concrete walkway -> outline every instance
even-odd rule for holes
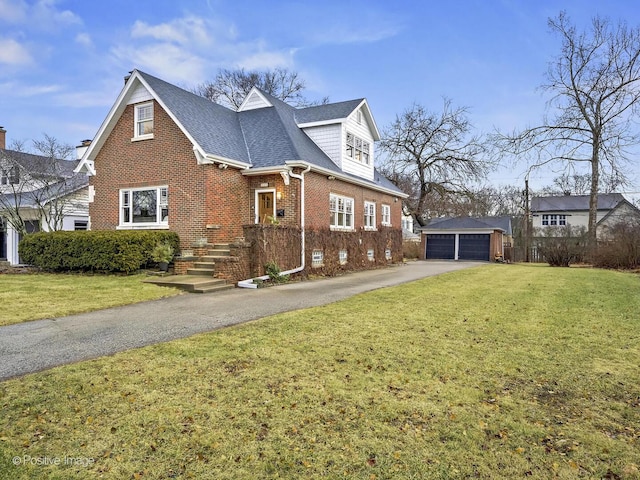
[[[182,338],[257,319],[279,313],[332,303],[366,291],[400,284],[443,273],[476,266],[483,263],[443,261],[420,261],[382,269],[352,273],[337,277],[287,284],[270,288],[251,290],[238,288],[205,295],[190,294],[59,318],[35,321],[0,327],[0,381],[70,363],[112,354],[129,349]]]

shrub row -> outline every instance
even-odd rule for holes
[[[41,232],[25,236],[19,246],[21,258],[25,263],[50,271],[88,271],[132,273],[153,262],[151,252],[158,243],[169,243],[175,251],[179,248],[179,237],[175,232],[165,231],[60,231],[58,232]]]

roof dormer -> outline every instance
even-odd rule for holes
[[[271,102],[255,87],[253,87],[240,106],[237,111],[239,112],[257,109],[269,107],[273,106]]]

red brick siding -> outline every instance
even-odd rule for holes
[[[127,106],[95,159],[96,175],[89,181],[95,188],[95,200],[90,206],[92,228],[96,230],[115,229],[119,221],[119,190],[124,188],[167,185],[169,196],[169,228],[180,235],[182,248],[190,248],[194,241],[204,237],[211,243],[231,242],[244,234],[241,226],[254,223],[256,189],[272,188],[281,193],[281,200],[276,200],[276,209],[283,209],[286,214],[278,219],[281,224],[294,226],[300,224],[300,180],[292,177],[288,186],[279,174],[254,177],[243,176],[240,171],[231,167],[222,169],[215,165],[198,165],[190,142],[159,104],[154,101],[154,139],[131,142],[134,130],[134,105]],[[306,225],[310,228],[329,228],[329,194],[334,193],[354,198],[354,222],[357,231],[364,227],[364,200],[376,202],[376,223],[381,224],[381,204],[390,204],[392,227],[399,229],[401,224],[401,201],[394,201],[395,197],[338,180],[328,180],[326,175],[310,172],[305,175]],[[262,187],[265,182],[269,187]]]

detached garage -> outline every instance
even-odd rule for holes
[[[489,217],[477,218],[464,217],[460,218],[435,219],[427,226],[422,228],[422,249],[425,259],[491,261],[502,255],[505,236],[511,236],[511,222],[509,217]]]

